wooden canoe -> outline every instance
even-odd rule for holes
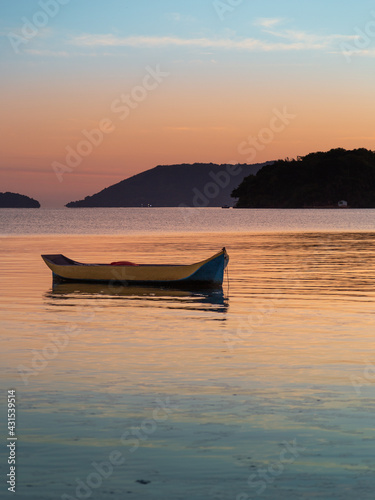
[[[224,270],[228,263],[229,257],[224,247],[220,252],[207,259],[200,262],[188,265],[141,264],[139,265],[128,262],[123,264],[119,263],[105,264],[83,264],[70,259],[61,254],[51,255],[42,255],[43,260],[52,271],[54,280],[63,281],[114,283],[131,284],[167,285],[222,286]]]

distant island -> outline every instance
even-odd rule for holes
[[[197,207],[214,207],[232,205],[231,193],[242,181],[246,176],[257,173],[265,164],[240,164],[234,165],[224,164],[220,165],[211,163],[196,163],[192,164],[161,165],[126,179],[82,200],[71,202],[65,205],[70,208],[85,207],[138,207],[142,206],[165,207],[176,207],[180,206]]]
[[[9,192],[0,193],[0,208],[40,208],[40,203],[36,200],[27,196],[21,194]]]
[[[238,198],[235,208],[336,208],[340,207],[363,208],[375,208],[375,152],[363,148],[352,150],[339,148],[324,152],[317,152],[293,159],[279,160],[262,168],[255,175],[251,174],[232,192],[232,198]]]

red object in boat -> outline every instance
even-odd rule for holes
[[[138,266],[138,264],[128,261],[116,261],[118,262],[113,262],[109,265],[118,266]]]

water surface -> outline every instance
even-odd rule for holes
[[[237,232],[241,231],[262,232],[299,231],[375,231],[375,209],[290,209],[280,210],[260,209],[234,209],[224,210],[220,208],[154,208],[123,208],[35,209],[0,209],[0,234],[128,234],[192,232]]]
[[[256,215],[256,222],[244,211],[197,210],[201,219],[199,231],[193,232],[190,226],[178,228],[179,211],[160,217],[159,225],[176,229],[154,233],[151,222],[143,222],[149,233],[121,232],[115,221],[113,234],[71,234],[89,232],[85,215],[74,232],[68,224],[66,234],[25,234],[12,234],[8,225],[0,242],[2,286],[0,300],[1,318],[2,388],[17,388],[18,407],[17,494],[20,498],[40,500],[64,498],[129,499],[296,499],[307,498],[332,499],[373,498],[374,478],[374,331],[375,233],[371,229],[373,210],[358,215],[357,223],[342,229],[353,211],[325,211],[333,217],[316,215],[325,229],[315,230],[308,211],[292,214],[294,231],[280,219],[275,230],[275,211]],[[225,245],[230,255],[229,279],[219,291],[182,291],[75,284],[52,286],[50,272],[40,258],[40,253],[62,253],[78,261],[90,262],[126,259],[142,262],[194,262],[212,254]],[[219,213],[247,218],[250,229],[232,226],[228,232],[222,231]],[[97,212],[97,225],[102,229],[109,214]],[[3,447],[0,459],[2,473],[8,472]],[[117,455],[119,464],[105,465]],[[256,226],[260,219],[264,217],[263,230]],[[53,223],[47,218],[44,226],[52,228]]]

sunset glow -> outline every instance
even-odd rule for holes
[[[307,2],[293,0],[260,2],[147,1],[45,0],[39,2],[20,0],[15,3],[1,1],[1,119],[2,123],[0,173],[1,191],[19,192],[38,199],[44,207],[59,206],[94,193],[125,178],[160,164],[204,162],[260,162],[305,154],[337,147],[373,149],[374,136],[373,121],[374,110],[373,85],[375,43],[373,3],[367,0],[345,7],[338,0]],[[266,136],[275,112],[286,113],[293,118]],[[264,138],[251,154],[240,145],[260,136]]]

